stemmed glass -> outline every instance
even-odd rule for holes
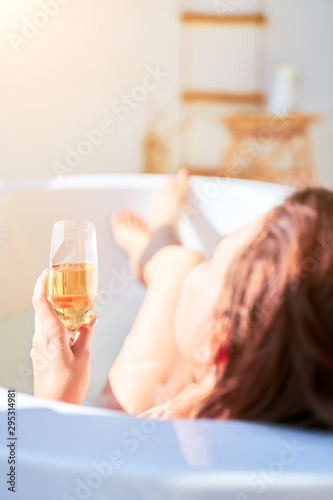
[[[72,341],[80,327],[88,321],[92,313],[97,298],[98,278],[98,262],[96,233],[94,224],[88,221],[59,221],[54,224],[52,231],[50,259],[49,288],[49,299],[59,317],[64,324]]]

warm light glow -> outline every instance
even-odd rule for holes
[[[0,0],[0,9],[1,17],[4,15],[10,16],[13,18],[18,15],[24,15],[24,11],[29,8],[29,2],[24,1],[20,0]]]

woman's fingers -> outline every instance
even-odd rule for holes
[[[47,299],[47,293],[49,270],[45,269],[38,279],[35,285],[32,301],[33,305],[38,316],[41,322],[46,319],[51,315],[56,317],[56,314],[51,304]]]
[[[73,353],[79,355],[83,353],[90,353],[90,346],[92,335],[93,330],[96,323],[97,319],[96,315],[92,315],[89,322],[85,324],[80,327],[78,335],[73,344],[72,349]]]
[[[162,405],[154,407],[139,415],[138,416],[139,418],[160,419],[166,419],[174,417],[178,417],[175,410],[170,403],[172,402],[169,402]]]
[[[32,302],[36,313],[37,318],[35,321],[39,334],[44,336],[51,340],[61,344],[62,345],[68,345],[68,342],[65,328],[58,317],[53,307],[47,298],[48,280],[48,276],[49,270],[45,270],[38,279],[35,286]]]
[[[196,406],[201,402],[211,389],[210,385],[207,393],[207,387],[201,385],[197,383],[191,383],[177,396],[162,405],[154,407],[138,416],[141,418],[145,418],[165,420],[170,419],[190,418],[194,418]]]
[[[158,406],[150,409],[143,413],[137,416],[140,418],[161,419],[164,414],[164,411],[162,406]]]

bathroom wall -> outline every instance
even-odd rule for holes
[[[168,167],[172,171],[181,163],[210,167],[216,166],[227,139],[219,123],[221,113],[232,109],[202,106],[179,107],[178,95],[182,88],[203,88],[233,90],[269,90],[274,64],[281,62],[293,63],[298,67],[301,75],[300,109],[322,113],[324,121],[313,129],[313,136],[316,164],[321,181],[333,186],[333,172],[330,166],[333,155],[333,104],[331,96],[333,85],[333,66],[330,55],[333,37],[331,27],[333,4],[331,0],[199,0],[93,0],[3,0],[0,4],[0,53],[1,67],[0,90],[0,179],[50,177],[75,173],[138,172],[142,166],[142,139],[147,128],[157,129],[172,149]],[[194,9],[210,12],[236,13],[263,10],[270,20],[265,28],[245,27],[212,28],[179,26],[180,9]]]
[[[267,57],[267,84],[270,85],[270,78],[275,64],[285,62],[295,65],[300,71],[299,106],[301,110],[321,114],[321,124],[312,128],[312,136],[316,168],[320,181],[329,186],[333,187],[333,78],[333,62],[330,54],[333,43],[332,21],[333,17],[333,2],[329,0],[320,0],[315,2],[311,0],[269,0],[264,2],[270,22],[267,31],[266,53]]]
[[[158,108],[175,117],[172,105],[177,99],[179,81],[178,46],[178,0],[112,0],[1,0],[0,5],[0,53],[1,67],[0,90],[0,179],[15,178],[50,177],[60,173],[127,172],[139,171],[141,164],[141,142],[144,131]],[[83,143],[91,131],[102,126],[105,131],[91,136],[93,147]],[[163,76],[149,77],[149,72],[157,73]]]

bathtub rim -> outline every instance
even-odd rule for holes
[[[169,177],[169,174],[122,173],[115,173],[101,174],[97,173],[95,174],[89,174],[69,175],[59,178],[47,178],[0,181],[0,193],[14,193],[30,191],[49,190],[59,190],[102,189],[108,189],[112,188],[119,189],[123,188],[136,190],[144,188],[154,188],[165,179]],[[262,181],[235,178],[208,176],[200,176],[194,175],[190,178],[195,184],[199,184],[209,180],[213,181],[224,181],[234,186],[247,184],[253,186],[262,187],[266,186],[271,189],[282,190],[292,193],[295,189],[286,185]]]

